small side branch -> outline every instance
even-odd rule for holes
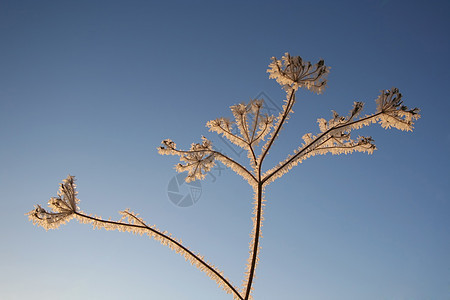
[[[328,141],[332,136],[333,132],[344,131],[362,127],[377,122],[377,120],[383,113],[380,112],[370,116],[365,117],[355,121],[350,122],[330,128],[325,131],[321,134],[315,137],[314,139],[304,146],[296,153],[288,158],[274,169],[268,171],[263,178],[262,181],[263,184],[267,184],[269,182],[275,180],[271,178],[276,178],[281,176],[283,171],[287,167],[293,163],[298,162],[301,157],[307,154],[313,154],[312,152],[317,150],[325,150],[325,148],[321,149],[319,147],[324,143]],[[338,149],[338,147],[330,147],[329,150],[334,149]],[[355,147],[352,145],[353,149]]]
[[[212,160],[217,160],[221,162],[226,166],[231,168],[235,172],[239,175],[243,177],[251,186],[255,185],[257,181],[254,175],[248,170],[243,166],[234,160],[227,156],[217,151],[211,149],[210,147],[202,149],[193,144],[193,149],[189,150],[180,150],[176,149],[176,144],[169,140],[166,140],[162,142],[164,146],[158,148],[160,154],[171,155],[175,155],[180,156],[180,160],[187,160],[183,157],[191,158],[189,157],[198,157],[202,158],[197,162],[201,168],[198,170],[209,170]],[[206,165],[204,160],[200,160],[207,156],[208,160]],[[202,176],[197,176],[196,180],[197,179],[202,179]],[[204,171],[203,173],[199,175],[204,175]]]

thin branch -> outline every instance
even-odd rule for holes
[[[126,211],[127,215],[131,216],[140,223],[143,225],[132,224],[101,219],[80,213],[75,211],[74,214],[79,217],[87,219],[91,221],[110,224],[118,226],[130,227],[135,228],[143,229],[147,230],[163,239],[168,241],[173,244],[182,249],[185,255],[189,256],[192,260],[197,262],[203,266],[209,271],[211,272],[226,286],[240,299],[243,300],[242,296],[240,294],[233,285],[216,270],[206,262],[200,257],[185,247],[179,242],[173,238],[155,229],[148,226],[141,220],[132,214]]]
[[[253,143],[255,134],[256,133],[256,129],[258,126],[258,121],[260,113],[260,109],[258,107],[257,113],[254,119],[253,126],[252,134],[251,139],[251,143]]]
[[[261,137],[262,136],[263,136],[268,126],[268,123],[265,123],[264,125],[264,129],[261,130],[260,134],[256,137],[255,141],[258,141]]]
[[[226,129],[221,126],[220,124],[219,125],[217,125],[218,128],[222,129],[223,132],[222,134],[226,137],[226,135],[224,134],[223,133],[226,133],[229,134],[231,136],[237,139],[237,140],[240,140],[242,143],[246,143],[247,144],[247,141],[244,140],[245,140],[240,137],[239,136],[232,133],[229,129]],[[231,142],[235,143],[236,145],[239,145],[237,143],[234,142],[233,141],[232,139],[229,139]]]
[[[251,143],[247,145],[249,146],[248,147],[251,153],[253,161],[254,161],[254,165],[257,166],[258,164],[256,156],[252,146]]]
[[[247,138],[247,139],[246,143],[249,144],[251,142],[248,129],[248,123],[245,117],[243,116],[246,114],[241,114],[241,120],[243,132],[241,133],[244,137],[244,133]]]
[[[186,150],[170,149],[173,151],[180,153],[187,153],[185,154],[192,153],[198,153],[207,152],[221,157],[226,160],[245,173],[251,177],[256,184],[257,180],[254,175],[243,166],[229,157],[217,151],[213,150]]]
[[[319,136],[317,137],[307,145],[301,150],[290,158],[290,159],[286,161],[282,164],[275,170],[271,173],[265,176],[262,180],[263,184],[273,176],[275,175],[287,165],[298,158],[300,156],[304,154],[309,148],[320,140],[331,132],[339,129],[345,127],[357,124],[358,123],[363,123],[367,121],[372,118],[376,118],[380,115],[384,113],[380,112],[373,115],[365,117],[355,121],[349,123],[345,123],[331,128],[324,132]]]
[[[262,163],[269,150],[277,137],[292,108],[293,104],[295,101],[295,92],[296,91],[292,90],[287,105],[286,103],[286,108],[281,119],[278,124],[278,125],[273,134],[272,137],[264,147],[264,150],[259,160],[259,164],[262,165]]]

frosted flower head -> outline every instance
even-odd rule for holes
[[[180,157],[180,161],[184,163],[179,163],[176,167],[177,172],[183,172],[187,171],[189,173],[184,181],[189,182],[200,179],[204,179],[206,175],[212,168],[215,164],[215,159],[213,151],[211,142],[204,137],[202,137],[202,143],[192,144],[190,151],[185,152],[183,156]]]
[[[172,140],[168,139],[162,141],[162,146],[158,147],[158,150],[159,154],[164,155],[169,155],[173,154],[174,151],[176,151],[176,145]]]
[[[239,104],[231,106],[230,108],[232,112],[235,116],[241,116],[247,113],[248,111],[247,105],[243,103],[239,103]]]
[[[297,91],[299,87],[303,87],[318,94],[322,92],[325,87],[327,82],[325,78],[328,74],[330,68],[324,65],[324,60],[321,60],[317,63],[313,65],[309,62],[304,62],[300,56],[291,57],[287,52],[280,61],[274,57],[273,57],[268,69],[269,77],[274,79],[288,91],[291,90]]]
[[[403,105],[402,95],[397,88],[394,87],[389,90],[383,90],[379,96],[376,100],[378,112],[393,112],[397,111],[401,113],[405,112],[410,113],[415,116],[419,113],[419,108],[409,109],[407,106]]]
[[[76,197],[77,194],[74,176],[69,175],[60,186],[58,193],[58,197],[52,197],[48,202],[48,206],[52,210],[48,211],[38,205],[31,211],[27,214],[30,220],[33,224],[41,226],[47,230],[56,228],[68,221],[73,217],[75,212],[78,211],[77,205],[79,201]]]
[[[419,111],[421,111],[417,108],[410,109],[404,105],[403,106],[402,95],[397,88],[393,88],[389,90],[383,90],[379,96],[376,100],[378,113],[382,113],[379,119],[382,127],[386,129],[393,127],[402,130],[408,131],[412,131],[414,123],[414,121],[420,118]]]

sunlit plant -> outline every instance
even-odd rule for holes
[[[176,165],[177,172],[187,172],[186,181],[200,180],[204,178],[218,160],[246,180],[253,190],[253,226],[251,231],[250,250],[242,287],[238,288],[218,269],[199,254],[190,250],[170,234],[149,225],[135,213],[127,209],[119,213],[123,216],[117,221],[107,220],[84,213],[79,209],[74,176],[69,175],[60,186],[58,197],[52,197],[48,203],[51,210],[46,210],[39,205],[27,214],[33,223],[47,229],[54,229],[74,218],[83,223],[91,223],[94,228],[112,230],[126,231],[141,235],[146,234],[184,256],[188,261],[204,272],[228,293],[233,295],[233,299],[245,300],[252,299],[252,288],[259,256],[264,204],[264,190],[269,184],[282,176],[292,168],[311,156],[327,154],[348,154],[356,151],[371,154],[376,148],[372,138],[361,136],[354,139],[349,135],[352,131],[377,122],[385,129],[395,128],[405,131],[412,131],[414,121],[420,117],[417,108],[409,109],[402,104],[402,96],[396,88],[382,91],[376,100],[377,106],[376,113],[360,117],[363,106],[363,102],[355,102],[348,116],[341,116],[333,111],[333,116],[330,120],[318,119],[320,133],[314,134],[308,133],[303,136],[303,143],[285,159],[271,168],[263,168],[264,162],[270,150],[293,111],[298,89],[305,88],[318,94],[322,93],[327,84],[326,77],[330,70],[321,60],[314,65],[298,56],[292,57],[287,53],[280,60],[273,58],[267,71],[282,87],[286,93],[286,98],[278,116],[270,116],[262,112],[263,100],[255,99],[246,104],[242,103],[230,107],[234,119],[220,118],[210,121],[206,125],[210,131],[216,132],[247,151],[249,164],[244,165],[215,149],[207,138],[202,137],[202,142],[192,144],[189,150],[180,150],[172,140],[164,140],[158,150],[160,154],[179,156],[181,163]]]

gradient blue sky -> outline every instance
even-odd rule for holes
[[[176,157],[158,156],[156,149],[162,139],[171,138],[184,149],[204,135],[226,150],[226,145],[204,127],[207,120],[230,115],[229,106],[253,98],[262,92],[279,105],[284,95],[275,81],[268,79],[267,66],[272,56],[280,57],[286,51],[314,62],[322,57],[331,68],[328,89],[320,97],[307,91],[300,92],[295,112],[270,155],[269,163],[276,163],[297,147],[304,132],[318,132],[316,118],[331,116],[331,108],[345,115],[355,100],[366,102],[366,113],[373,112],[378,91],[396,86],[403,93],[406,105],[423,109],[413,134],[372,126],[354,134],[372,135],[379,149],[372,155],[327,156],[311,158],[268,187],[262,247],[254,294],[256,300],[275,299],[361,300],[394,299],[450,299],[450,222],[449,161],[450,146],[449,91],[449,1],[438,1],[239,1],[11,1],[1,0],[0,5],[0,195],[2,210],[0,221],[0,299],[164,299],[231,300],[216,284],[178,255],[153,240],[117,232],[95,231],[74,221],[50,233],[29,223],[24,214],[56,194],[59,182],[70,173],[78,178],[80,205],[85,212],[116,218],[120,209],[131,208],[148,221],[182,239],[192,249],[204,255],[240,286],[248,253],[252,196],[249,186],[229,170],[217,171],[203,181],[200,202],[188,208],[177,207],[168,200],[167,184],[175,174]]]

